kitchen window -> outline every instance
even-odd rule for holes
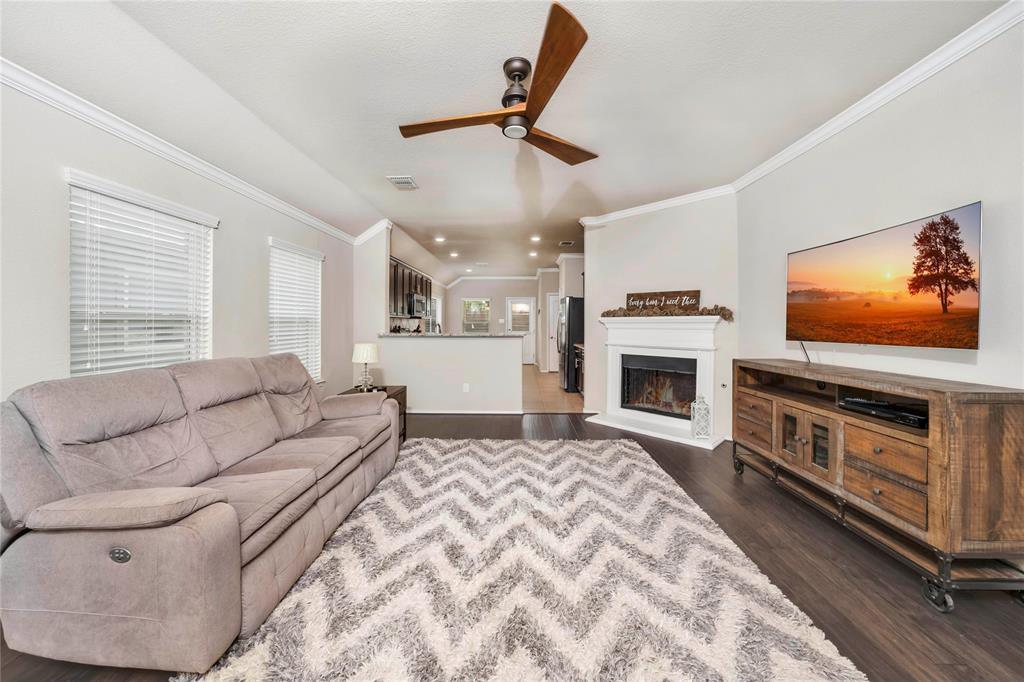
[[[270,238],[269,343],[270,353],[294,353],[302,362],[313,379],[317,381],[321,379],[321,273],[324,256],[316,251]]]
[[[69,169],[70,249],[70,374],[76,376],[151,367],[207,358],[211,356],[212,228],[217,225],[217,219],[127,187]]]
[[[479,299],[463,299],[462,303],[463,307],[462,316],[462,330],[464,334],[486,334],[489,332],[490,312],[490,299],[477,298]]]

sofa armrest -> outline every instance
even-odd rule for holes
[[[4,636],[11,649],[45,657],[97,665],[205,673],[239,634],[241,625],[241,562],[239,522],[233,507],[221,502],[203,507],[180,521],[159,527],[104,530],[30,530],[14,540],[0,558],[0,611]]]
[[[168,487],[125,490],[76,496],[49,503],[30,512],[26,520],[27,527],[34,530],[89,530],[146,528],[164,525],[178,521],[211,504],[227,501],[224,493],[214,489],[198,487]]]
[[[386,392],[382,391],[373,392],[331,396],[324,399],[320,402],[320,408],[324,419],[341,419],[380,414],[382,405],[387,398]]]

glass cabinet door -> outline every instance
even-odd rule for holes
[[[781,457],[799,463],[802,459],[802,447],[801,430],[802,415],[799,411],[783,406],[779,415],[779,435],[778,440]]]
[[[831,419],[812,414],[808,414],[808,422],[809,440],[806,455],[805,468],[810,472],[829,480],[835,480],[837,450],[836,427]]]

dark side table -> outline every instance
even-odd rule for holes
[[[403,385],[394,385],[392,386],[376,386],[372,388],[372,392],[386,392],[388,398],[394,399],[398,403],[399,409],[399,429],[400,445],[406,438],[406,419],[407,387]],[[341,393],[340,395],[358,394],[363,392],[358,388],[352,388]]]

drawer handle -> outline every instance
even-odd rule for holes
[[[748,407],[751,409],[756,410],[758,409],[758,405],[752,403],[748,403]]]
[[[875,446],[873,449],[874,454],[881,454],[883,450],[881,446]]]
[[[882,495],[883,491],[879,488],[875,486],[872,490],[873,495],[878,496]]]
[[[754,430],[748,430],[748,435],[754,436],[755,435],[756,435]]]

